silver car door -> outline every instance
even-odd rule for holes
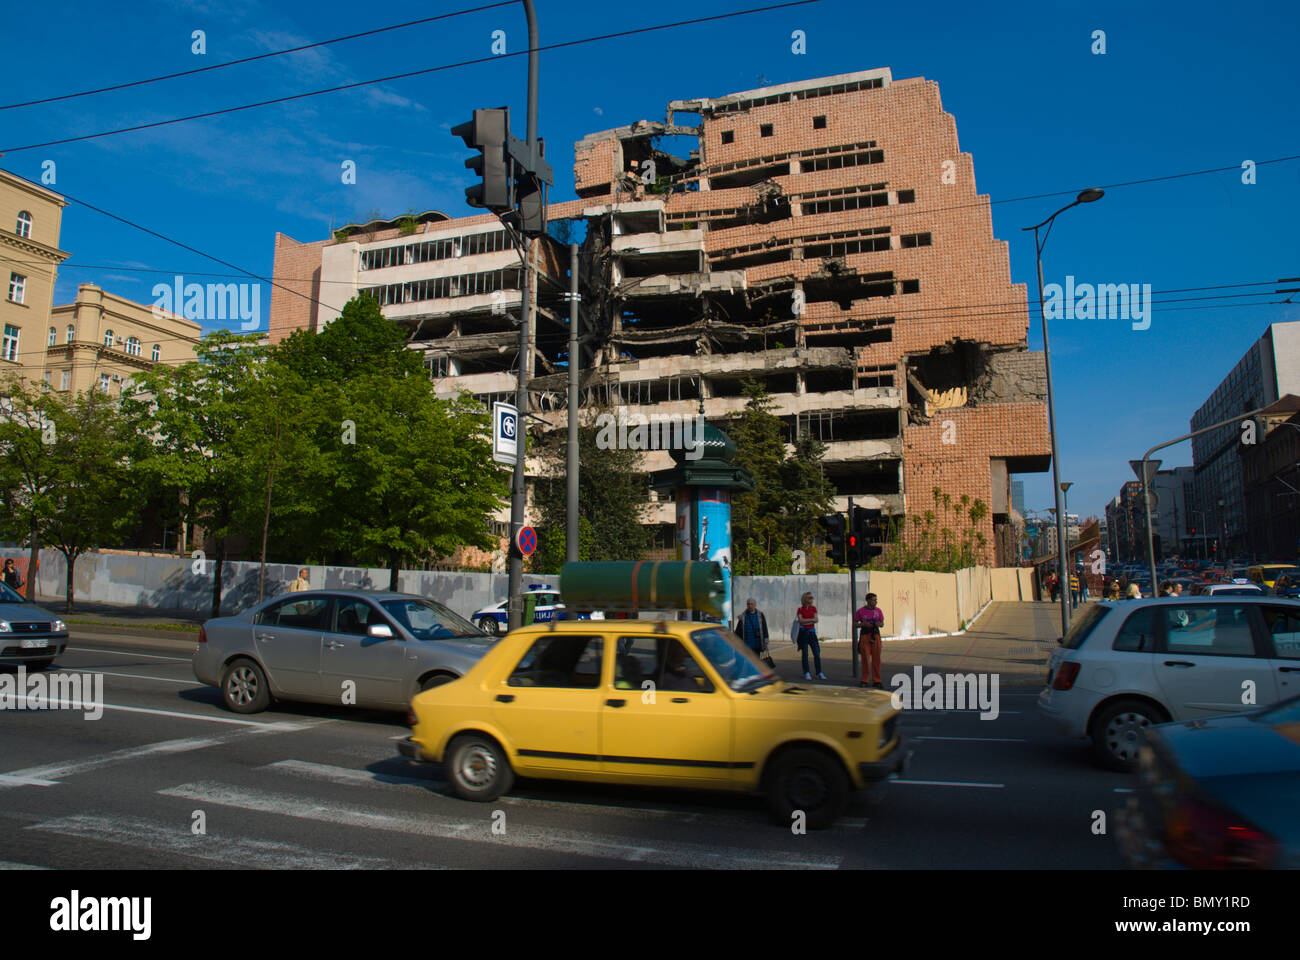
[[[369,601],[358,597],[340,596],[336,598],[334,623],[324,638],[321,666],[323,693],[341,704],[371,706],[403,702],[406,645],[399,630]],[[393,630],[393,636],[388,638],[370,637],[367,632],[371,624],[383,624]]]
[[[310,594],[302,597],[291,597],[261,612],[253,626],[254,647],[273,687],[286,697],[299,696],[311,698],[320,695],[320,671],[323,630],[330,613],[330,598],[324,595]]]
[[[1300,694],[1300,610],[1293,606],[1260,606],[1264,628],[1272,648],[1270,666],[1277,684],[1277,696],[1280,701]]]

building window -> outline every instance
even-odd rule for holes
[[[898,192],[898,204],[915,202],[915,190],[902,190]]]
[[[66,392],[69,388],[70,384],[70,370],[63,370],[61,373],[61,390]]]
[[[900,238],[902,248],[912,248],[920,246],[929,246],[932,242],[931,233],[920,233],[918,234],[902,235]]]
[[[734,131],[730,130],[726,130],[721,132],[721,144],[726,145],[734,143]]]
[[[813,129],[825,129],[827,126],[827,119],[825,115],[813,116]]]
[[[151,352],[151,360],[156,363],[160,361],[160,344],[153,344]]]
[[[7,324],[4,327],[2,356],[4,360],[17,362],[19,344],[19,327]]]
[[[45,371],[43,378],[43,389],[48,390],[52,387],[52,371]]]
[[[773,136],[773,124],[760,124],[760,137],[769,137]]]
[[[101,373],[99,379],[99,389],[106,394],[109,392],[109,375],[106,373]]]
[[[919,293],[919,279],[902,280],[901,291],[904,294]]]
[[[21,211],[18,215],[15,231],[19,237],[28,238],[30,237],[33,219],[30,213],[26,211]]]
[[[70,344],[73,342],[75,334],[75,325],[69,324],[66,328],[66,343]]]
[[[106,330],[103,343],[106,348],[112,348],[114,340],[113,330]]]
[[[48,346],[55,346],[57,339],[57,331],[55,327],[50,327],[48,335]]]
[[[126,344],[126,353],[133,356],[140,356],[142,351],[141,343],[138,338],[132,336],[127,339]]]
[[[26,276],[11,272],[8,297],[10,301],[20,304],[25,303],[25,288]]]

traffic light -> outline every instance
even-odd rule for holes
[[[526,142],[511,137],[507,146],[507,153],[513,162],[514,192],[515,210],[508,219],[521,233],[531,236],[540,236],[546,232],[546,213],[547,185],[553,182],[553,168],[544,160],[545,138],[538,138],[538,156],[533,157]]]
[[[513,165],[508,154],[509,128],[509,107],[476,109],[472,120],[452,128],[452,133],[462,138],[467,146],[478,149],[482,155],[465,159],[465,166],[479,174],[481,182],[465,189],[467,202],[471,206],[485,208],[499,214],[513,209],[515,203]]]
[[[837,565],[842,565],[846,563],[845,555],[847,526],[845,516],[838,513],[821,517],[819,521],[823,531],[822,539],[829,546],[826,553],[828,560]]]
[[[854,506],[850,523],[850,566],[864,566],[873,557],[880,555],[882,551],[881,543],[884,538],[881,510]]]

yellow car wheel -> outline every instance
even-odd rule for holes
[[[850,782],[839,760],[825,751],[814,747],[790,747],[779,754],[771,761],[765,776],[765,792],[774,822],[787,828],[797,822],[797,814],[802,813],[804,822],[809,829],[826,829],[847,809],[850,797]]]
[[[446,770],[453,793],[461,799],[480,802],[491,802],[512,788],[515,777],[505,753],[493,739],[479,734],[465,734],[452,741],[446,752]]]

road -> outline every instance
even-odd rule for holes
[[[908,710],[901,723],[914,757],[906,775],[858,796],[847,817],[831,830],[798,835],[771,824],[758,798],[530,781],[493,804],[467,804],[448,795],[438,767],[409,765],[397,756],[393,741],[407,734],[402,715],[325,706],[283,704],[248,718],[225,711],[216,690],[193,681],[185,640],[152,640],[110,627],[82,628],[56,670],[103,675],[105,711],[96,721],[74,710],[0,712],[0,862],[9,867],[61,868],[600,868],[619,867],[808,868],[1113,868],[1122,865],[1111,836],[1094,832],[1094,810],[1110,816],[1122,803],[1130,778],[1094,767],[1085,745],[1065,741],[1039,721],[1034,703],[1050,641],[1050,604],[998,604],[964,637],[886,644],[885,678],[913,663],[959,673],[1001,662],[1000,714],[983,721],[976,711]],[[848,649],[827,644],[827,672],[846,680]],[[779,650],[782,674],[796,676],[793,650]],[[1026,624],[1041,635],[1035,640],[1010,635]]]

